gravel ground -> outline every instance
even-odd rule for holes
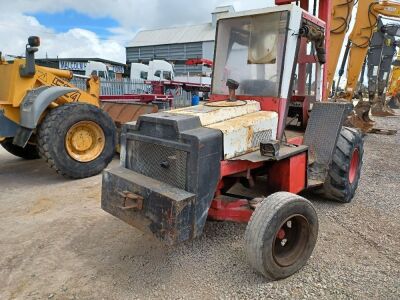
[[[210,298],[333,299],[400,299],[400,199],[399,195],[400,157],[400,134],[393,136],[370,135],[366,137],[365,163],[359,189],[353,203],[344,206],[308,196],[317,208],[320,222],[320,231],[317,246],[308,264],[294,276],[278,282],[268,282],[251,270],[245,259],[242,239],[246,225],[212,222],[207,223],[204,234],[200,239],[174,248],[164,247],[156,241],[104,212],[100,208],[100,176],[83,180],[69,181],[57,176],[40,161],[22,161],[0,149],[0,299],[91,299]],[[393,117],[379,120],[379,126],[400,129],[400,118]]]

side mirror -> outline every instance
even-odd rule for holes
[[[26,60],[25,65],[20,67],[20,76],[25,78],[26,77],[32,77],[34,76],[36,72],[35,65],[35,58],[34,54],[38,51],[38,47],[40,46],[40,38],[37,36],[30,36],[28,39],[28,43],[26,46],[25,54],[26,56]]]
[[[31,47],[39,47],[40,45],[40,38],[37,36],[30,36],[28,39],[28,45]]]

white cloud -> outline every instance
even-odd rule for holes
[[[42,43],[37,57],[67,57],[96,57],[125,62],[125,46],[134,36],[138,29],[171,26],[183,24],[191,24],[211,22],[211,13],[216,6],[234,4],[236,11],[273,5],[273,0],[249,0],[245,1],[211,0],[191,2],[182,0],[155,0],[151,1],[145,0],[93,0],[89,1],[79,0],[42,0],[38,1],[24,0],[3,0],[0,16],[0,51],[8,54],[23,55],[27,37],[31,35],[37,35],[41,37]],[[37,12],[45,12],[52,13],[61,12],[67,9],[72,9],[83,14],[98,18],[103,17],[111,17],[121,25],[116,28],[108,28],[111,34],[106,40],[92,32],[81,28],[74,28],[62,33],[57,33],[39,23],[37,19],[28,15]]]
[[[6,54],[19,55],[24,55],[24,51],[28,36],[33,35],[37,35],[41,37],[41,46],[36,56],[39,57],[70,57],[98,57],[105,58],[121,62],[125,62],[125,50],[122,44],[115,40],[102,40],[93,32],[86,30],[77,28],[71,29],[64,33],[56,33],[52,30],[45,27],[38,22],[36,18],[16,13],[5,14],[3,11],[0,15],[0,40],[4,42],[1,44],[0,51]]]

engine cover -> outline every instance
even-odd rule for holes
[[[189,115],[198,116],[203,126],[208,128],[217,129],[223,133],[224,159],[229,159],[255,151],[259,149],[260,142],[265,142],[276,139],[278,122],[278,113],[269,111],[261,111],[260,104],[256,101],[244,101],[230,102],[226,101],[212,102],[192,107],[169,111],[168,113],[173,114]]]

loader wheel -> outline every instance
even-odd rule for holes
[[[285,278],[293,274],[299,270],[305,265],[312,253],[316,243],[318,234],[318,218],[315,210],[312,204],[304,198],[297,195],[285,192],[278,192],[264,199],[256,209],[253,214],[247,226],[245,234],[245,246],[246,254],[251,266],[258,272],[270,280],[276,280]]]
[[[363,155],[364,151],[363,146],[363,139],[362,135],[358,130],[351,128],[343,127],[339,136],[333,157],[331,165],[321,192],[323,196],[328,199],[344,203],[349,203],[353,198],[359,182],[363,160]]]
[[[89,177],[98,174],[109,164],[113,157],[115,148],[115,137],[116,129],[112,120],[105,112],[93,105],[80,103],[69,103],[53,109],[48,113],[38,129],[38,147],[41,155],[51,167],[64,176],[76,179]]]
[[[5,139],[1,144],[5,150],[6,150],[10,153],[18,157],[28,160],[32,160],[40,158],[38,150],[36,145],[30,144],[28,144],[23,148],[19,146],[13,144],[13,140],[11,139]]]

